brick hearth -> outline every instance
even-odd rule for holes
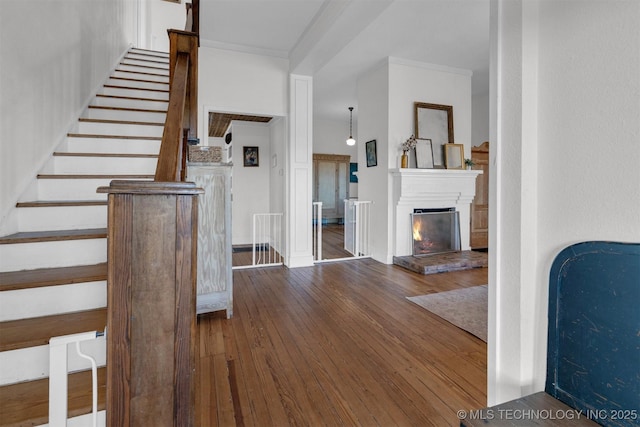
[[[425,275],[446,272],[465,270],[484,267],[488,267],[488,255],[486,252],[472,251],[464,251],[436,254],[424,256],[397,256],[393,257],[393,263],[414,272]]]

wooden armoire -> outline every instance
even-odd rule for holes
[[[331,222],[334,220],[342,221],[344,217],[344,200],[349,198],[349,169],[350,155],[322,154],[313,154],[313,201],[323,203],[323,218]]]
[[[470,245],[471,249],[483,249],[488,248],[489,194],[489,142],[487,141],[478,146],[472,147],[471,152],[472,159],[475,164],[472,169],[478,170],[482,170],[483,174],[479,175],[476,180],[476,190],[475,197],[471,205]]]

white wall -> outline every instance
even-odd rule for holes
[[[481,145],[484,141],[489,141],[490,129],[490,100],[489,93],[472,96],[472,114],[471,137],[471,143],[472,147]]]
[[[268,125],[236,121],[232,124],[233,168],[233,244],[251,244],[252,213],[268,213],[277,207],[282,213],[285,188],[282,184],[287,177],[285,163],[286,119],[288,112],[288,60],[284,59],[212,48],[202,45],[199,51],[199,138],[207,134],[208,113],[212,111],[243,114],[273,116],[274,120]],[[260,167],[242,167],[242,145],[260,147]],[[276,169],[272,168],[272,154],[276,154],[278,165]],[[279,181],[270,186],[270,181],[275,173]]]
[[[271,153],[270,130],[268,125],[250,122],[234,121],[231,126],[233,137],[232,143],[233,147],[232,190],[233,197],[232,206],[232,244],[237,245],[251,244],[252,240],[253,213],[270,213],[270,191]],[[257,146],[259,150],[259,167],[244,167],[243,162],[243,146]]]
[[[198,134],[200,138],[206,134],[208,111],[214,111],[246,114],[276,116],[285,117],[288,112],[288,60],[284,59],[230,51],[202,46],[199,50],[199,102],[198,121],[201,125]]]
[[[372,255],[375,260],[391,264],[394,255],[393,238],[393,212],[395,208],[392,203],[390,169],[400,168],[401,144],[414,133],[414,102],[423,102],[453,106],[454,139],[456,143],[464,144],[465,157],[470,157],[471,139],[471,71],[452,69],[435,65],[411,62],[390,58],[388,62],[380,66],[359,80],[358,87],[358,106],[360,110],[358,119],[359,149],[359,199],[374,201],[372,212],[372,229],[377,230],[372,237]],[[364,153],[365,142],[372,139],[377,139],[378,166],[367,168]]]
[[[389,66],[390,70],[389,135],[390,144],[389,149],[390,168],[398,168],[400,164],[401,143],[414,133],[414,102],[418,102],[447,105],[451,105],[453,109],[454,143],[464,144],[465,157],[470,157],[471,139],[471,71],[455,69],[413,62],[402,62],[391,60]]]
[[[345,110],[344,120],[338,121],[334,120],[314,118],[313,152],[321,154],[332,154],[347,155],[351,156],[350,162],[357,163],[358,143],[362,143],[358,140],[357,129],[357,121],[356,119],[357,111],[354,107],[353,135],[357,142],[356,146],[347,146],[346,141],[349,135],[349,113],[348,106]],[[349,183],[349,198],[358,198],[358,183]]]
[[[389,206],[390,192],[388,165],[391,161],[389,157],[388,139],[389,129],[389,68],[384,65],[373,70],[358,80],[357,94],[358,98],[358,137],[356,146],[358,151],[358,191],[359,199],[373,202],[371,213],[371,242],[372,258],[382,262],[388,263],[388,248],[391,237],[388,223],[391,213]],[[366,142],[375,139],[377,148],[377,167],[367,167],[366,163],[365,146]]]
[[[177,3],[161,0],[143,0],[144,8],[146,12],[146,33],[143,40],[144,48],[166,52],[169,52],[169,41],[167,29],[185,30],[186,21],[186,11],[185,2]]]
[[[54,149],[71,129],[97,89],[102,85],[119,58],[136,36],[136,14],[135,3],[128,0],[50,0],[46,1],[2,0],[0,4],[0,92],[0,222],[3,234],[15,230],[15,224],[9,219],[9,213],[24,190]]]
[[[272,120],[269,125],[270,135],[270,148],[271,158],[269,159],[270,175],[270,200],[269,204],[271,213],[285,213],[285,194],[286,182],[285,184],[286,154],[285,150],[286,142],[286,118],[279,117]]]
[[[491,206],[489,326],[489,405],[544,389],[546,361],[546,340],[549,269],[556,254],[567,245],[584,240],[617,240],[627,242],[640,242],[640,167],[640,102],[640,28],[640,3],[634,0],[612,2],[605,0],[566,1],[494,0],[492,6],[494,56],[492,60],[495,102],[492,107],[496,125],[491,130],[492,149]]]

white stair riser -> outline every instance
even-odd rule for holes
[[[88,310],[106,307],[107,301],[107,295],[106,280],[89,282],[7,291],[0,293],[0,322],[7,321]]]
[[[134,81],[125,79],[113,78],[109,78],[106,84],[115,86],[128,87],[142,89],[142,88],[147,89],[158,90],[162,91],[165,90],[169,90],[169,84],[167,83],[154,82]]]
[[[101,193],[97,193],[97,188],[100,187],[108,186],[112,180],[119,179],[131,179],[129,178],[116,178],[94,179],[60,179],[54,178],[38,179],[38,200],[107,200],[107,194]]]
[[[130,52],[125,55],[125,60],[137,60],[163,62],[169,63],[169,55],[148,54],[143,52]]]
[[[130,79],[148,81],[153,81],[168,84],[169,82],[169,76],[162,74],[162,72],[155,73],[140,71],[132,71],[117,70],[111,75],[114,77]]]
[[[169,65],[165,68],[159,69],[158,68],[150,69],[148,67],[144,67],[137,65],[125,63],[118,64],[117,71],[132,71],[137,72],[159,74],[169,76]]]
[[[102,87],[99,93],[101,94],[115,96],[123,96],[137,98],[160,100],[168,101],[169,97],[168,92],[152,91],[138,90],[134,89],[122,88],[106,87]]]
[[[89,427],[93,426],[93,420],[91,412],[90,414],[87,414],[75,417],[68,418],[66,427]],[[106,410],[102,410],[97,412],[97,427],[106,427]],[[50,427],[49,424],[43,424],[35,427]]]
[[[143,67],[152,68],[167,68],[168,70],[169,64],[168,60],[159,59],[157,60],[145,58],[145,59],[128,58],[124,58],[121,64],[131,65],[135,65]]]
[[[107,246],[107,238],[89,239],[26,243],[8,244],[0,244],[0,271],[4,272],[46,268],[96,264],[106,262]]]
[[[67,137],[66,152],[87,153],[95,153],[136,154],[158,154],[160,149],[161,141],[157,140],[122,139],[110,138],[101,139],[97,138],[72,137]]]
[[[105,228],[107,225],[107,205],[102,206],[77,206],[33,207],[22,207],[18,208],[18,223],[20,232],[29,232],[53,230],[70,230],[100,228]]]
[[[45,378],[49,376],[49,345],[39,346],[15,350],[0,352],[0,385],[4,385]],[[106,362],[106,341],[104,337],[100,337],[95,340],[83,342],[80,349],[85,353],[95,358],[98,366],[105,366]],[[69,372],[86,370],[91,368],[90,362],[77,355],[77,354],[74,344],[69,346],[68,368]]]
[[[54,173],[69,174],[138,174],[151,175],[155,174],[157,158],[142,158],[112,157],[96,157],[74,156],[54,156],[53,162],[53,166]]]
[[[164,123],[166,118],[166,112],[137,111],[113,109],[93,108],[88,108],[83,116],[84,118],[106,120],[134,121],[141,122]]]
[[[136,99],[109,97],[101,97],[95,97],[91,104],[91,105],[112,107],[121,108],[130,108],[153,109],[166,111],[168,108],[168,101],[151,101]]]
[[[146,125],[128,124],[112,123],[90,122],[78,122],[78,134],[103,135],[136,136],[144,136],[161,137],[164,129],[164,125]]]

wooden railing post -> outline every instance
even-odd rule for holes
[[[196,269],[198,194],[204,192],[192,183],[169,182],[112,181],[109,187],[101,187],[97,191],[108,194],[108,267],[107,394],[107,427],[144,426],[193,426],[195,410]]]

